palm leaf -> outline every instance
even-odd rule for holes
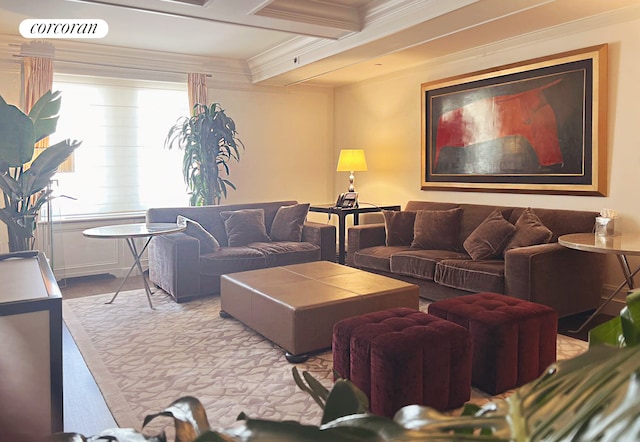
[[[33,122],[35,143],[54,133],[56,130],[61,104],[61,91],[52,92],[50,89],[36,101],[29,113],[29,117]]]
[[[7,104],[0,96],[0,158],[10,165],[10,167],[19,167],[31,160],[33,156],[35,139],[34,125],[31,119],[19,109],[15,106]]]

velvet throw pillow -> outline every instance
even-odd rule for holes
[[[276,213],[269,234],[272,241],[283,241],[300,242],[302,238],[302,230],[310,205],[309,203],[286,206],[281,206]]]
[[[494,258],[500,256],[504,248],[516,231],[516,227],[504,218],[500,209],[496,208],[487,217],[469,236],[463,243],[464,248],[473,260],[481,260]]]
[[[266,232],[264,210],[262,209],[243,209],[234,211],[225,211],[220,213],[223,220],[228,241],[228,247],[234,247],[243,246],[255,242],[267,242],[272,241]]]
[[[460,208],[445,210],[417,210],[414,225],[414,238],[411,244],[411,248],[416,248],[430,250],[451,250],[453,251],[457,249],[462,211]]]
[[[545,226],[534,212],[530,208],[526,208],[521,214],[515,224],[516,232],[505,247],[504,252],[509,250],[515,248],[548,243],[551,239],[553,235],[553,232]]]
[[[200,253],[203,254],[214,252],[220,248],[220,244],[214,236],[205,229],[198,222],[178,214],[176,223],[181,226],[186,226],[184,233],[199,240],[200,244]]]
[[[416,215],[416,211],[401,211],[383,210],[383,214],[384,218],[386,235],[386,246],[411,246],[414,236],[414,226]]]

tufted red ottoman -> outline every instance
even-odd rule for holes
[[[471,385],[471,340],[467,330],[455,324],[413,309],[401,307],[370,313],[341,320],[333,326],[333,349],[334,371],[337,377],[348,379],[364,392],[370,400],[370,411],[377,415],[391,417],[402,407],[411,404],[426,405],[441,411],[457,408],[469,400]]]
[[[516,298],[494,293],[478,293],[435,302],[429,305],[428,313],[464,326],[470,331],[473,343],[472,376],[472,384],[484,391],[494,395],[524,384],[536,378],[552,363],[556,360],[557,314],[553,308]]]

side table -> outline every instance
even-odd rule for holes
[[[112,225],[88,229],[83,231],[83,235],[90,238],[113,239],[124,238],[134,259],[134,262],[114,295],[108,304],[113,303],[122,288],[135,267],[137,267],[142,276],[146,293],[150,308],[153,309],[150,295],[152,294],[146,277],[141,265],[140,259],[147,247],[153,236],[179,232],[186,230],[186,225],[179,225],[175,223],[135,223],[131,224]],[[146,237],[147,240],[141,250],[138,252],[134,239],[139,237]]]
[[[640,255],[640,234],[625,234],[608,237],[597,236],[593,233],[577,233],[560,236],[558,239],[559,244],[566,247],[578,250],[597,253],[613,254],[617,257],[623,273],[624,279],[609,296],[579,328],[573,332],[580,332],[626,285],[630,291],[634,289],[634,277],[640,270],[640,265],[631,270],[627,257],[629,255]]]
[[[335,213],[338,217],[338,262],[341,264],[345,264],[346,259],[346,242],[345,238],[346,234],[346,219],[347,215],[353,215],[353,225],[359,225],[359,214],[368,213],[373,213],[385,210],[401,211],[401,205],[389,205],[377,206],[357,207],[349,208],[335,207],[331,204],[327,204],[325,205],[311,205],[309,209],[310,212],[326,213],[330,216]]]

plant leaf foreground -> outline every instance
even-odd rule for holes
[[[621,348],[605,345],[596,345],[577,357],[552,364],[539,378],[521,387],[505,399],[497,399],[480,407],[470,405],[460,414],[441,413],[429,407],[410,405],[400,409],[392,420],[367,413],[368,402],[363,393],[348,380],[338,379],[330,392],[305,371],[302,376],[293,367],[293,376],[298,386],[312,396],[325,411],[320,426],[305,425],[292,421],[271,421],[251,418],[242,413],[232,428],[214,431],[210,429],[203,405],[195,397],[183,397],[172,403],[168,408],[145,419],[143,427],[159,416],[173,417],[175,429],[175,442],[234,441],[313,441],[352,442],[363,441],[501,441],[518,442],[603,441],[620,442],[640,440],[640,346]],[[111,440],[125,442],[150,441],[165,441],[166,435],[146,436],[133,429],[115,429],[87,438],[76,433],[60,433],[52,436],[52,440],[58,442]]]

